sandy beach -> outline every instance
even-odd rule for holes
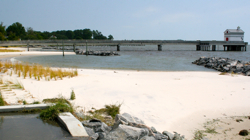
[[[20,94],[19,98],[30,98],[30,101],[35,100],[41,101],[45,98],[54,98],[61,95],[68,99],[72,90],[76,93],[76,98],[73,102],[75,107],[79,106],[77,110],[88,110],[93,107],[97,109],[104,107],[105,104],[122,104],[121,109],[121,113],[126,112],[143,120],[149,127],[154,126],[157,130],[161,132],[165,130],[171,132],[175,131],[183,135],[188,139],[192,139],[194,131],[203,127],[203,123],[210,119],[227,117],[232,116],[250,116],[250,89],[249,85],[250,81],[250,77],[239,75],[219,75],[221,72],[165,72],[143,71],[109,70],[78,69],[79,76],[72,78],[65,78],[62,80],[56,80],[46,81],[43,79],[39,82],[33,78],[20,78],[15,75],[9,76],[5,74],[1,74],[4,80],[17,80],[21,82],[26,90],[22,91],[18,90],[13,91],[16,95]],[[56,54],[61,55],[61,52],[19,52],[15,53],[0,53],[0,59],[27,55],[45,55]],[[9,96],[10,101],[15,98]],[[65,54],[70,54],[73,52],[66,52]]]

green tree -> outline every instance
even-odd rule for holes
[[[6,40],[5,36],[6,34],[5,25],[4,27],[3,22],[1,22],[0,27],[0,40],[3,41],[1,40]]]
[[[107,39],[107,37],[102,34],[102,33],[97,30],[94,30],[92,31],[93,35],[93,39]]]
[[[12,40],[17,37],[17,38],[21,38],[24,37],[26,32],[25,33],[25,28],[23,27],[21,23],[17,22],[15,23],[14,23],[7,28],[6,31],[8,36],[9,36],[12,35],[11,39],[9,37],[7,38],[11,40]],[[14,34],[16,37],[13,37]]]
[[[109,35],[108,38],[109,40],[113,40],[114,39],[112,35]]]
[[[75,39],[91,39],[92,37],[92,31],[89,29],[85,29],[81,30],[83,29],[77,29],[79,30],[74,30]]]

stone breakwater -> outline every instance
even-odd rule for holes
[[[226,58],[212,57],[201,57],[197,60],[191,63],[204,66],[208,68],[214,69],[218,71],[224,72],[228,72],[246,75],[246,76],[250,76],[250,62],[245,62],[233,59]]]
[[[173,134],[167,131],[163,131],[162,133],[158,132],[154,127],[149,127],[140,119],[127,113],[123,113],[125,114],[117,114],[115,118],[115,122],[113,126],[109,126],[103,122],[97,119],[95,119],[84,121],[82,123],[91,139],[96,140],[148,140],[185,140],[184,136],[179,136],[181,135],[175,132]]]
[[[104,56],[115,56],[120,55],[116,52],[112,51],[96,51],[90,50],[90,51],[76,50],[76,52],[74,52],[78,55],[84,55],[88,54],[89,55]]]

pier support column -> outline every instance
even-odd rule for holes
[[[162,51],[162,45],[158,45],[158,51]]]
[[[85,53],[87,57],[88,55],[88,50],[87,39],[86,42],[86,52]]]
[[[27,43],[27,51],[29,51],[29,43]]]
[[[117,51],[120,51],[120,45],[117,45]]]
[[[216,51],[216,45],[212,45],[212,51]]]
[[[73,50],[75,53],[75,44],[73,44]]]
[[[63,57],[64,55],[64,42],[62,42],[63,49],[62,47],[63,53]]]

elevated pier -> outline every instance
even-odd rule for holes
[[[79,45],[80,46],[91,46],[115,46],[117,47],[117,51],[120,51],[122,45],[124,46],[128,45],[133,46],[152,45],[156,45],[158,47],[158,51],[162,51],[162,45],[196,45],[196,50],[199,51],[211,51],[211,45],[212,47],[212,51],[216,51],[216,46],[219,45],[223,45],[225,51],[246,51],[247,46],[249,42],[239,41],[218,41],[214,40],[210,41],[204,41],[198,40],[194,41],[180,40],[25,40],[21,41],[0,41],[0,46],[16,46],[23,45],[27,46],[28,51],[30,45],[36,46],[41,45],[51,45],[58,46],[58,44],[62,44],[68,46],[73,46],[75,49],[75,46]]]

